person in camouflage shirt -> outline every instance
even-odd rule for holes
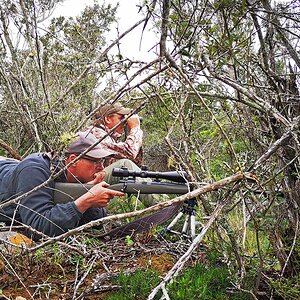
[[[93,121],[93,125],[87,128],[87,131],[92,133],[97,139],[101,140],[99,146],[106,150],[115,153],[110,157],[106,157],[104,162],[105,174],[104,181],[110,184],[114,184],[119,182],[120,178],[111,175],[113,168],[127,168],[128,170],[139,171],[143,163],[143,148],[142,146],[143,132],[140,126],[140,118],[136,114],[129,117],[123,124],[122,121],[126,116],[132,112],[130,108],[125,108],[119,103],[115,103],[113,104],[106,104],[101,107],[94,116]],[[151,195],[139,195],[140,199],[146,207],[153,205],[161,201],[162,196],[157,194]],[[127,128],[127,135],[125,141],[120,141],[120,139],[123,135],[125,130],[125,125]],[[144,178],[143,181],[152,181],[148,178]]]
[[[104,104],[94,116],[94,125],[89,127],[89,129],[97,139],[101,139],[100,143],[103,148],[110,151],[113,151],[115,154],[113,158],[108,158],[105,162],[105,168],[120,159],[129,159],[139,166],[143,165],[143,150],[142,146],[143,132],[140,126],[140,119],[138,115],[133,115],[127,119],[126,124],[124,123],[120,124],[115,130],[108,135],[112,128],[121,122],[127,115],[131,113],[131,109],[125,108],[119,103],[113,104]],[[124,132],[125,126],[127,126],[128,132],[125,141],[119,141]]]

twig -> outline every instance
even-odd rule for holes
[[[12,266],[0,250],[0,253],[2,257],[5,261],[7,265],[15,275],[18,279],[21,284],[24,288],[32,300],[33,299],[34,299],[30,292],[25,285],[22,280],[18,275]]]
[[[6,143],[1,139],[0,140],[0,147],[1,147],[7,151],[14,159],[21,160],[22,158],[11,146]]]
[[[236,163],[241,171],[241,169],[242,169],[235,151],[233,146],[228,136],[212,111],[208,106],[204,100],[195,88],[191,81],[189,79],[184,73],[181,68],[180,68],[172,57],[168,54],[166,54],[166,57],[172,66],[178,71],[180,76],[184,79],[191,88],[203,105],[212,117],[213,120],[218,127],[219,129],[222,133],[224,137],[227,141],[230,148],[230,150],[235,159]]]
[[[92,268],[97,258],[98,257],[94,257],[87,270],[83,275],[77,284],[75,285],[73,295],[73,299],[79,299],[74,297],[76,297],[76,294],[78,289],[85,279],[90,272],[90,271]],[[76,271],[78,267],[78,263],[77,266]],[[77,280],[77,277],[76,278]]]
[[[134,29],[146,20],[146,18],[143,18],[143,19],[137,22],[131,27],[122,34],[115,40],[99,55],[88,65],[86,67],[82,72],[73,82],[68,88],[57,100],[52,106],[51,108],[56,107],[57,103],[62,101],[69,92],[77,85],[92,67],[99,61],[104,57],[105,57],[110,50],[125,36]]]
[[[278,150],[281,146],[286,145],[293,135],[293,132],[295,132],[299,129],[300,116],[299,116],[295,118],[295,119],[290,125],[288,130],[277,140],[273,143],[263,155],[253,163],[253,165],[247,170],[250,171],[255,171],[260,165],[262,163],[268,159],[272,154]]]
[[[288,264],[290,258],[294,250],[297,240],[299,232],[299,214],[296,214],[297,216],[295,232],[292,245],[289,253],[287,257],[284,265],[281,272],[280,276],[281,278],[284,274],[286,268]]]

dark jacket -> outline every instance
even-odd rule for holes
[[[34,192],[20,201],[19,204],[14,204],[4,208],[0,209],[0,213],[10,217],[15,215],[15,219],[49,236],[56,236],[87,222],[104,217],[106,213],[104,208],[90,208],[83,214],[78,210],[74,202],[70,202],[62,204],[53,203],[53,193],[54,181],[51,181],[49,185]],[[8,159],[4,160],[0,160],[0,205],[5,201],[10,200],[27,192],[46,181],[51,176],[50,167],[50,159],[45,155],[40,152],[30,155],[20,162]]]

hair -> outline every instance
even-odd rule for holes
[[[105,123],[105,119],[104,121],[105,116],[103,115],[101,115],[97,112],[93,117],[92,119],[93,123],[93,125],[104,125]]]

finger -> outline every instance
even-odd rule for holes
[[[125,193],[117,191],[110,190],[109,193],[112,197],[117,196],[124,196],[125,194]]]
[[[95,178],[99,181],[98,182],[102,181],[106,174],[106,171],[101,171],[94,174]]]
[[[102,187],[108,187],[109,185],[107,182],[103,181],[99,183]]]

